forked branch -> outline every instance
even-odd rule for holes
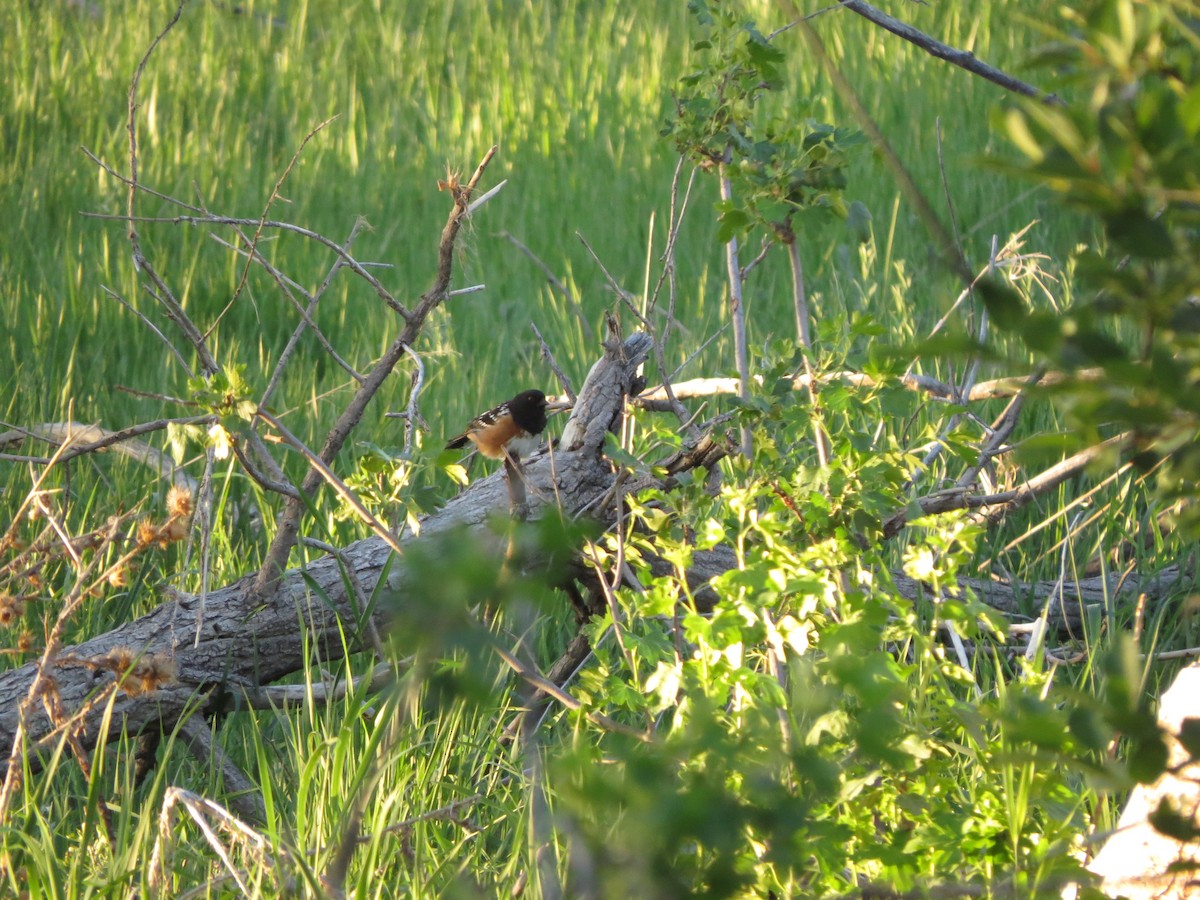
[[[449,294],[455,244],[462,225],[469,213],[472,196],[497,149],[494,145],[485,155],[466,185],[453,181],[447,186],[451,193],[453,204],[439,242],[436,273],[433,285],[421,298],[407,319],[403,330],[368,374],[327,436],[319,454],[320,460],[327,466],[331,464],[362,417],[369,403],[395,367],[416,341],[427,317]],[[254,582],[254,591],[262,598],[273,592],[286,568],[288,559],[298,540],[300,521],[307,508],[307,499],[324,481],[320,471],[312,467],[300,486],[301,498],[289,500],[281,517],[278,530],[268,550],[265,562]]]

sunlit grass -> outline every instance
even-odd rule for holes
[[[456,299],[431,327],[433,355],[425,411],[431,424],[455,423],[514,386],[548,381],[527,323],[534,319],[560,356],[578,372],[586,358],[578,321],[547,291],[538,271],[498,234],[511,232],[571,282],[593,327],[614,298],[574,235],[583,234],[626,289],[640,289],[651,214],[658,213],[653,245],[659,250],[674,158],[656,133],[670,110],[671,85],[687,69],[689,21],[682,5],[513,5],[390,8],[305,2],[285,9],[251,3],[239,14],[208,6],[191,6],[143,76],[140,114],[141,178],[155,188],[216,211],[254,217],[305,134],[332,115],[338,117],[308,147],[272,213],[339,238],[360,214],[374,227],[355,246],[360,257],[390,264],[384,281],[403,299],[427,288],[446,203],[434,187],[447,168],[469,171],[493,142],[502,148],[488,179],[510,184],[480,215],[461,253],[459,284],[486,283],[488,291]],[[49,360],[63,394],[28,399],[21,418],[47,417],[69,392],[84,419],[123,420],[149,416],[151,404],[108,393],[114,384],[179,393],[182,374],[160,365],[152,336],[99,289],[104,284],[148,310],[148,298],[138,296],[120,223],[79,218],[80,211],[120,212],[125,191],[80,154],[82,144],[121,171],[126,167],[125,89],[139,55],[170,12],[170,5],[125,3],[56,11],[16,6],[5,12],[6,56],[18,60],[3,107],[0,212],[19,226],[0,252],[8,287],[2,300],[11,335],[8,351],[27,385],[41,384]],[[936,205],[944,209],[934,125],[942,119],[946,176],[970,257],[982,264],[993,233],[1004,236],[1039,215],[1041,202],[994,178],[980,178],[969,162],[990,148],[987,108],[1002,99],[998,89],[936,63],[856,17],[829,13],[817,20],[823,35]],[[148,250],[202,327],[211,323],[240,277],[241,262],[189,226],[147,225],[140,229]],[[680,362],[723,317],[719,260],[711,239],[714,186],[702,176],[678,250],[681,299],[690,329],[669,351]],[[258,273],[215,337],[224,362],[261,372],[295,322],[268,278]],[[891,253],[914,273],[917,284],[898,307],[871,305],[889,326],[918,333],[937,318],[949,290],[912,215],[901,205]],[[319,323],[357,351],[352,361],[364,368],[395,331],[389,312],[354,284],[335,288],[318,313]],[[1006,66],[1016,63],[1030,38],[1014,28],[993,29],[950,10],[913,8],[916,24]],[[838,284],[847,240],[836,224],[815,221],[804,247],[817,315],[838,316],[848,303]],[[798,115],[847,121],[821,74],[797,51],[795,79],[774,102]],[[752,335],[760,339],[787,329],[781,259],[762,266],[751,285]],[[850,196],[868,203],[879,229],[891,230],[896,188],[868,153],[852,166]],[[281,235],[265,247],[273,262],[303,283],[314,284],[331,261],[293,236]],[[290,409],[339,384],[318,350],[305,347],[300,362],[314,361],[320,384],[289,384],[278,404]],[[1050,224],[1031,238],[1054,253],[1080,239]],[[722,339],[696,363],[694,375],[726,364],[728,343]],[[153,198],[142,199],[143,215],[177,212]],[[79,355],[68,380],[60,363]],[[138,346],[150,353],[117,353],[113,348]],[[316,429],[333,414],[324,403]]]

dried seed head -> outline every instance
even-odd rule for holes
[[[144,657],[138,661],[131,674],[137,681],[137,690],[141,692],[148,692],[157,690],[175,681],[177,673],[174,658],[166,653],[155,653]]]
[[[167,523],[166,530],[166,536],[169,541],[179,541],[186,538],[188,530],[186,520],[179,518],[173,518]]]
[[[127,586],[129,582],[129,569],[127,565],[122,565],[109,572],[108,577],[108,581],[109,585],[115,588],[122,588]]]
[[[100,666],[109,670],[119,677],[123,676],[130,668],[134,660],[134,653],[127,647],[119,646],[113,648],[98,661]]]
[[[26,608],[25,598],[6,592],[0,592],[0,626],[9,627],[24,615]]]
[[[138,547],[146,547],[158,539],[158,530],[149,518],[144,518],[138,521],[136,531]]]
[[[28,630],[23,630],[17,639],[16,648],[20,653],[27,653],[33,648],[33,633]]]
[[[193,512],[193,499],[191,491],[187,486],[175,485],[170,488],[167,494],[166,505],[168,513],[172,516],[181,519],[187,519]]]
[[[454,194],[459,189],[460,183],[460,173],[448,165],[446,171],[446,177],[444,180],[440,179],[437,182],[438,191],[448,191]]]

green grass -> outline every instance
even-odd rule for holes
[[[663,247],[674,153],[659,136],[676,79],[689,71],[693,26],[684,4],[595,2],[398,4],[302,1],[292,4],[191,4],[148,65],[139,93],[140,179],[155,189],[222,214],[257,217],[302,140],[320,122],[337,117],[309,143],[270,213],[342,241],[359,215],[370,223],[353,248],[400,300],[411,304],[433,281],[437,238],[450,205],[435,183],[451,169],[468,174],[492,143],[501,147],[484,184],[509,183],[475,218],[461,240],[454,286],[487,284],[486,291],[454,298],[432,318],[418,346],[429,377],[420,408],[429,424],[416,480],[450,493],[428,462],[454,428],[519,387],[553,384],[528,324],[535,322],[578,387],[597,352],[603,314],[620,306],[575,234],[585,237],[624,288],[639,294]],[[137,282],[122,222],[81,216],[124,212],[124,189],[80,151],[85,147],[120,172],[127,170],[126,91],[138,59],[174,9],[170,3],[3,4],[0,49],[10,68],[0,88],[0,321],[0,421],[20,425],[71,419],[117,428],[190,409],[133,393],[187,397],[186,377],[155,337],[101,288],[120,294],[178,340]],[[219,725],[218,740],[268,790],[268,839],[293,856],[286,872],[302,881],[325,869],[364,779],[375,783],[349,888],[359,896],[494,895],[528,879],[536,890],[538,862],[566,877],[573,836],[545,838],[530,799],[542,785],[498,736],[517,700],[499,680],[494,705],[481,709],[458,703],[433,712],[401,694],[276,715],[231,715]],[[814,24],[943,219],[950,199],[970,264],[983,267],[991,244],[1037,219],[1026,248],[1062,260],[1092,232],[1040,192],[979,169],[983,155],[1007,152],[989,127],[989,113],[1006,99],[999,89],[936,61],[848,13],[829,12]],[[24,873],[7,886],[43,896],[121,896],[132,868],[143,887],[164,790],[175,783],[220,800],[223,787],[175,745],[147,784],[135,785],[123,745],[88,786],[67,755],[27,782],[0,840],[23,858]],[[861,368],[873,343],[844,333],[851,313],[870,312],[893,342],[924,336],[959,292],[880,160],[863,150],[850,166],[848,195],[873,213],[874,242],[858,249],[838,223],[807,219],[802,241],[810,292],[829,360]],[[711,176],[700,175],[677,250],[680,328],[666,352],[677,365],[728,320]],[[196,226],[146,223],[138,227],[147,253],[202,329],[215,322],[243,274],[240,261]],[[1043,15],[1038,3],[1012,0],[967,8],[949,4],[903,6],[914,25],[1003,68],[1016,69],[1038,38],[1024,17]],[[253,270],[244,292],[213,333],[212,350],[224,367],[242,366],[255,390],[263,387],[297,318],[265,272]],[[312,340],[304,340],[272,405],[293,431],[312,443],[324,434],[351,393],[350,381]],[[398,320],[365,285],[343,273],[316,313],[323,331],[359,371],[367,369],[397,334]],[[130,462],[82,462],[53,485],[71,499],[67,526],[79,532],[161,490],[150,474]],[[990,808],[1015,842],[1031,820],[1032,769],[989,760],[986,745],[945,766],[964,803]],[[248,521],[255,488],[232,467],[221,472],[213,580],[221,584],[254,570],[271,530]],[[996,533],[978,555],[1023,577],[1055,577],[1069,517],[1005,554],[997,550],[1075,495],[1072,485]],[[172,549],[114,599],[87,607],[71,635],[96,634],[159,603],[163,583],[193,590],[200,579]],[[789,113],[853,125],[795,32],[779,38],[789,57],[788,86],[771,102]],[[752,347],[792,335],[785,259],[770,257],[747,286]],[[382,414],[405,406],[409,378],[403,369],[382,393],[338,466],[346,474],[367,444],[397,450],[401,428]],[[1128,531],[1148,499],[1120,481],[1097,502],[1114,501],[1071,557],[1081,561]],[[309,289],[321,282],[333,256],[294,235],[269,233],[263,248],[274,264]],[[190,824],[174,850],[171,888],[183,891],[220,872]],[[693,362],[684,377],[730,373],[733,350],[726,334]],[[9,514],[29,486],[27,469],[0,460],[0,508]],[[523,241],[563,279],[579,302],[581,317],[502,233]],[[887,431],[906,447],[942,413],[925,408]],[[1111,813],[1079,785],[1067,803],[1078,821]],[[121,839],[111,849],[97,836],[99,797],[109,802]],[[977,680],[1001,685],[1016,674],[998,660],[981,660]],[[1157,620],[1147,630],[1164,642],[1183,640],[1195,629]],[[344,543],[364,532],[330,516],[320,536]],[[463,812],[420,818],[476,792],[486,797]],[[936,667],[914,667],[913,684],[945,687]],[[1058,427],[1054,413],[1042,406],[1029,418],[1030,431]],[[172,205],[142,196],[141,215],[175,216]],[[265,896],[278,889],[267,868],[249,864]],[[762,30],[780,25],[775,5],[762,2]],[[554,734],[567,738],[578,723],[563,720]],[[1090,690],[1099,678],[1090,670],[1076,679]],[[353,659],[334,674],[358,674]],[[1171,555],[1160,543],[1147,557]]]
[[[493,142],[501,148],[487,181],[510,183],[481,215],[460,256],[458,284],[486,283],[488,291],[455,299],[425,336],[431,375],[425,408],[435,433],[518,384],[548,382],[527,323],[536,320],[557,353],[580,368],[593,350],[582,329],[536,271],[499,233],[518,236],[569,283],[593,328],[614,299],[574,234],[583,234],[627,290],[641,291],[649,239],[660,251],[673,155],[658,137],[674,80],[687,71],[689,19],[678,5],[513,4],[500,9],[468,4],[404,12],[305,2],[285,11],[250,5],[243,16],[201,5],[190,7],[147,70],[141,90],[141,178],[156,189],[224,213],[255,217],[303,137],[322,120],[339,117],[311,142],[272,213],[339,239],[360,214],[374,227],[355,246],[360,258],[390,264],[384,279],[400,298],[414,298],[431,282],[436,238],[448,206],[434,186],[447,167],[468,172]],[[24,422],[59,412],[70,397],[79,419],[119,422],[154,414],[153,404],[113,393],[113,385],[182,394],[181,372],[158,364],[161,349],[133,317],[100,291],[106,285],[149,311],[149,298],[137,295],[121,223],[82,218],[80,211],[120,212],[125,193],[79,151],[83,145],[120,170],[126,168],[125,91],[136,60],[172,9],[168,4],[104,4],[90,12],[7,8],[5,54],[18,61],[1,106],[0,213],[15,226],[1,253],[7,345],[22,403],[9,417]],[[1037,196],[1013,203],[1020,189],[979,173],[970,162],[994,147],[986,117],[1000,90],[928,59],[855,17],[827,15],[819,22],[830,45],[936,206],[942,207],[934,122],[942,117],[950,192],[972,261],[982,266],[990,239],[1043,217],[1032,244],[1061,254],[1085,235]],[[141,228],[150,258],[168,275],[191,315],[206,328],[225,304],[241,271],[236,261],[194,228],[160,224]],[[722,279],[712,236],[712,179],[703,179],[678,251],[682,298],[690,332],[669,350],[679,362],[723,320]],[[242,298],[221,324],[214,346],[223,362],[267,370],[294,320],[265,274],[255,272]],[[872,312],[902,334],[926,329],[948,301],[949,282],[930,258],[927,237],[902,205],[890,259],[904,261],[916,284],[895,304],[872,304]],[[317,319],[361,370],[385,346],[396,324],[370,292],[345,280],[323,304]],[[850,301],[843,283],[857,267],[841,229],[816,221],[805,250],[817,313],[836,317]],[[920,9],[917,24],[960,44],[974,33],[976,53],[1013,66],[1032,38],[1022,29],[975,27],[953,13]],[[760,268],[750,294],[754,340],[789,331],[781,260]],[[346,382],[309,341],[277,406],[292,411]],[[799,114],[846,122],[819,72],[803,65],[778,104]],[[853,166],[849,196],[866,201],[880,227],[890,222],[896,190],[878,163],[864,152]],[[331,258],[285,234],[268,246],[275,263],[305,285],[319,282]],[[728,368],[728,342],[718,341],[692,371]],[[178,211],[149,197],[139,207],[148,216]],[[507,336],[503,348],[481,349],[497,331]],[[324,403],[311,427],[324,425],[334,404]],[[402,378],[384,403],[399,403]]]

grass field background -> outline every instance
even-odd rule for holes
[[[528,325],[533,320],[577,376],[595,350],[577,318],[501,233],[509,232],[527,245],[571,286],[593,328],[615,300],[575,234],[583,234],[626,289],[641,292],[649,253],[660,254],[675,153],[659,136],[676,79],[689,71],[689,38],[696,30],[681,4],[563,4],[249,5],[239,14],[214,4],[191,4],[146,71],[141,92],[141,178],[155,189],[224,214],[256,217],[303,137],[323,120],[337,117],[307,148],[271,214],[341,239],[360,215],[373,227],[355,245],[360,258],[391,265],[383,280],[400,297],[414,298],[431,283],[436,239],[449,205],[435,187],[448,168],[468,173],[493,143],[501,148],[487,183],[510,182],[474,225],[459,260],[457,286],[483,282],[488,291],[456,299],[440,312],[421,349],[430,354],[430,384],[423,408],[436,436],[515,386],[550,382]],[[148,310],[149,298],[138,295],[121,222],[81,218],[81,212],[119,213],[125,206],[123,187],[86,158],[85,147],[122,172],[127,168],[126,90],[136,62],[173,7],[121,4],[6,8],[3,47],[15,68],[3,87],[0,209],[9,231],[1,251],[9,421],[60,417],[69,398],[77,419],[114,425],[163,411],[112,390],[117,385],[179,395],[183,383],[147,330],[100,289],[103,284]],[[989,110],[1006,99],[1000,89],[939,63],[854,16],[831,12],[816,20],[831,49],[938,209],[945,212],[934,126],[941,118],[946,178],[971,261],[982,266],[991,240],[1039,219],[1029,242],[1057,254],[1087,237],[1036,193],[980,171],[974,161],[997,148],[987,129]],[[872,211],[878,244],[867,300],[857,253],[840,227],[813,217],[804,250],[818,317],[836,319],[846,308],[867,307],[898,336],[922,333],[950,303],[952,289],[932,258],[929,239],[903,203],[892,220],[897,191],[877,160],[864,150],[851,168],[849,194]],[[233,255],[187,225],[142,226],[148,251],[204,328],[225,304],[241,271]],[[712,179],[703,179],[680,244],[681,317],[689,329],[670,350],[680,362],[724,320],[719,247],[713,244]],[[1019,3],[986,4],[970,16],[950,6],[913,7],[914,24],[1002,66],[1017,67],[1034,40]],[[217,355],[255,370],[270,362],[294,322],[265,274],[255,273],[250,289],[217,330]],[[318,321],[361,368],[388,343],[397,323],[364,286],[353,284],[323,303]],[[750,288],[752,343],[791,331],[781,258],[761,268]],[[794,77],[779,102],[796,114],[851,125],[821,74],[793,51]],[[303,283],[315,286],[331,259],[290,235],[268,247],[276,264]],[[340,385],[318,348],[307,345],[312,379],[293,379],[281,407],[291,409]],[[728,341],[719,341],[686,375],[730,369]],[[148,197],[138,205],[143,215],[171,215],[179,211]],[[897,263],[912,283],[891,293]],[[763,28],[778,15],[764,3]]]
[[[671,110],[672,87],[689,70],[696,28],[683,3],[551,2],[344,3],[326,0],[230,5],[193,0],[147,66],[139,94],[140,179],[153,189],[221,214],[256,217],[305,136],[326,119],[284,184],[270,214],[342,241],[360,215],[370,226],[353,245],[356,258],[388,265],[375,273],[404,302],[414,301],[433,281],[437,238],[450,205],[436,184],[452,170],[468,175],[492,144],[500,148],[483,184],[509,183],[475,218],[460,244],[454,287],[486,283],[487,290],[454,298],[433,316],[419,345],[429,377],[421,402],[426,456],[475,413],[527,386],[555,387],[529,325],[535,322],[577,387],[599,350],[596,334],[616,299],[575,234],[583,235],[623,287],[640,295],[662,252],[676,152],[658,133]],[[120,294],[172,334],[137,281],[122,221],[82,215],[123,213],[126,191],[82,152],[86,148],[119,172],[128,171],[127,89],[138,60],[174,11],[173,3],[0,4],[0,51],[8,66],[0,97],[0,418],[15,426],[70,419],[115,428],[188,411],[179,404],[138,394],[187,397],[186,376],[148,329],[101,288]],[[1008,152],[989,127],[989,117],[1007,101],[1001,89],[944,64],[843,10],[834,9],[813,20],[833,56],[946,222],[949,200],[967,258],[981,269],[993,243],[1034,222],[1026,246],[1061,261],[1092,232],[1040,191],[980,167],[983,157]],[[814,312],[833,354],[861,366],[869,348],[840,332],[848,313],[869,311],[897,344],[925,335],[959,291],[876,155],[862,149],[850,166],[847,199],[863,201],[873,215],[874,241],[859,248],[837,220],[804,219],[803,250]],[[353,695],[343,705],[267,722],[233,714],[221,725],[221,742],[265,786],[273,841],[302,848],[330,845],[376,745],[362,714],[372,698]],[[517,758],[497,769],[494,718],[460,711],[445,719],[413,720],[368,814],[367,833],[461,797],[464,781],[489,789],[483,818],[521,807]],[[126,863],[144,864],[154,820],[129,806],[117,812],[124,842],[107,852],[71,805],[89,788],[65,761],[27,789],[21,826],[5,838],[28,846],[30,876],[62,896],[118,890]],[[511,826],[475,842],[440,821],[414,823],[403,846],[372,842],[360,876],[363,895],[391,895],[370,881],[370,871],[406,871],[405,892],[432,894],[461,880],[508,889],[518,881],[533,840],[527,819],[512,813]],[[714,241],[716,185],[701,173],[677,248],[680,326],[667,349],[669,364],[680,364],[728,321],[720,246]],[[1043,4],[1004,0],[985,4],[905,4],[894,11],[930,34],[1017,74],[1038,40]],[[242,275],[242,263],[201,230],[185,224],[140,224],[146,251],[202,329],[216,321]],[[214,330],[213,353],[261,389],[296,320],[269,277],[254,269],[242,295]],[[352,387],[315,342],[305,340],[273,405],[291,429],[311,443],[325,433]],[[397,334],[398,320],[363,283],[342,276],[316,313],[323,332],[361,372]],[[854,126],[795,32],[777,39],[789,58],[787,85],[773,102],[798,116]],[[752,347],[793,335],[786,261],[772,254],[747,285]],[[156,488],[149,473],[115,460],[80,476],[76,520],[135,503]],[[344,472],[369,445],[396,451],[401,427],[382,416],[408,400],[404,370],[393,377],[342,458]],[[220,793],[214,777],[181,753],[168,753],[153,784],[134,789],[131,771],[106,772],[115,794],[157,800],[168,781]],[[320,282],[333,256],[294,236],[272,234],[263,248],[274,264],[310,289]],[[220,583],[254,570],[264,539],[243,525],[228,525],[213,575]],[[159,601],[141,581],[125,595],[79,619],[78,632],[94,633]],[[726,333],[695,358],[680,377],[731,373],[734,353]],[[1043,545],[1022,547],[1010,565],[1028,578],[1058,567],[1050,528]],[[179,883],[199,883],[211,860],[198,844],[178,852]],[[560,276],[579,303],[573,308],[504,234],[518,238]],[[0,461],[6,511],[28,486],[27,470]],[[139,214],[173,217],[176,207],[143,195]],[[784,23],[776,5],[760,4],[764,33]],[[1123,525],[1117,512],[1097,525],[1097,546]],[[344,523],[328,525],[340,540],[364,533]],[[236,496],[251,488],[232,474],[223,489]],[[172,580],[187,590],[198,576],[191,570]],[[1053,424],[1045,409],[1033,427]]]
[[[431,427],[423,442],[434,450],[472,415],[525,386],[556,387],[529,326],[534,322],[576,384],[594,357],[604,310],[620,308],[604,276],[576,236],[584,237],[625,289],[640,295],[663,250],[675,150],[660,135],[698,30],[682,4],[481,3],[375,5],[302,3],[237,7],[192,3],[144,72],[139,113],[141,180],[153,189],[221,214],[256,218],[307,133],[336,118],[310,141],[270,213],[341,241],[360,215],[369,225],[353,248],[359,259],[387,265],[380,278],[402,300],[413,301],[433,281],[436,241],[450,204],[436,185],[450,170],[468,174],[493,143],[500,148],[484,185],[509,180],[461,240],[454,286],[485,284],[488,290],[455,298],[434,316],[420,342],[429,377],[420,409]],[[186,377],[159,341],[102,288],[127,298],[174,338],[173,330],[136,282],[123,223],[81,215],[123,213],[126,190],[87,158],[85,148],[120,172],[128,170],[127,89],[134,68],[174,5],[5,6],[2,49],[14,63],[0,106],[0,214],[9,227],[0,251],[4,421],[18,424],[71,418],[115,428],[188,410],[131,393],[186,397]],[[985,154],[1006,152],[987,128],[989,115],[1007,100],[1001,89],[932,59],[859,18],[834,9],[814,20],[832,53],[945,221],[951,201],[970,264],[985,266],[992,243],[1037,220],[1026,246],[1061,258],[1090,235],[1043,192],[979,168]],[[874,242],[860,250],[840,221],[816,213],[801,219],[806,274],[816,321],[828,323],[825,351],[861,366],[869,347],[841,340],[848,313],[870,312],[895,344],[925,335],[959,292],[880,160],[863,148],[852,161],[846,199],[863,201],[874,217]],[[681,364],[728,322],[724,270],[715,234],[715,180],[700,176],[677,248],[680,323],[666,352],[669,365]],[[142,224],[145,250],[202,329],[216,324],[242,274],[241,261],[193,225]],[[242,365],[261,389],[296,319],[267,274],[255,269],[239,299],[213,329],[212,350],[223,366]],[[952,4],[912,8],[913,24],[1002,67],[1018,70],[1037,40],[1028,3],[986,4],[968,15]],[[312,442],[330,425],[351,382],[314,341],[305,339],[272,403],[295,433]],[[315,319],[352,365],[363,372],[393,339],[398,321],[365,284],[342,276],[323,301]],[[793,31],[778,39],[790,62],[786,86],[770,102],[789,115],[854,125]],[[785,258],[776,252],[756,270],[747,289],[751,346],[793,335]],[[269,235],[264,248],[275,266],[312,289],[323,279],[333,256],[294,235]],[[357,436],[391,450],[400,444],[399,428],[382,413],[404,407],[409,379],[400,371]],[[728,328],[678,376],[728,374],[734,367]],[[505,235],[521,240],[565,282],[578,304],[568,303]],[[181,209],[143,195],[139,214],[172,217]],[[774,5],[763,3],[762,30],[783,24]]]

